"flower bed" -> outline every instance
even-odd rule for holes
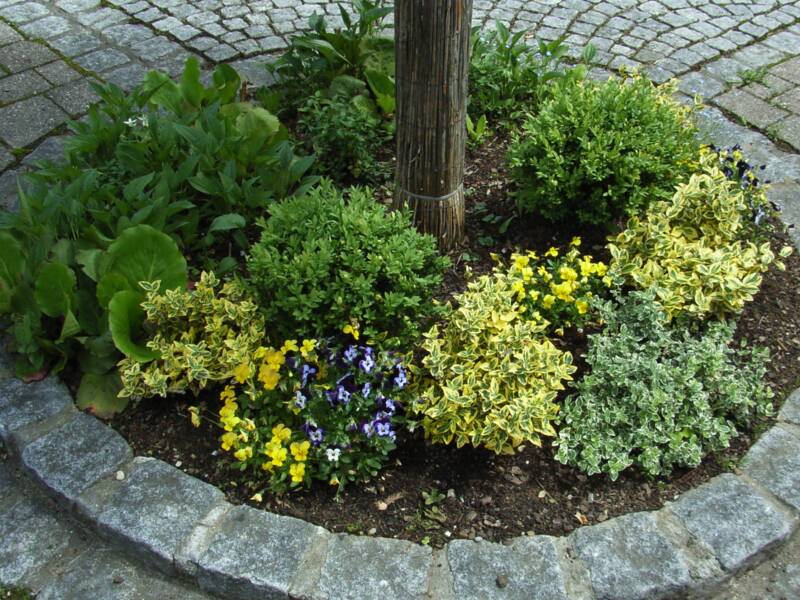
[[[559,533],[627,511],[653,507],[730,466],[774,410],[775,404],[796,380],[800,343],[781,341],[799,303],[793,279],[800,267],[788,250],[758,173],[736,149],[720,150],[698,144],[690,108],[672,101],[673,86],[658,87],[634,75],[599,83],[585,80],[586,66],[564,66],[560,41],[531,50],[504,28],[478,43],[473,58],[473,98],[467,183],[468,242],[448,257],[438,256],[434,239],[416,233],[406,212],[388,213],[379,199],[390,192],[346,185],[384,182],[388,170],[376,162],[393,136],[392,44],[378,37],[383,10],[364,2],[361,21],[331,33],[318,18],[273,67],[280,85],[249,96],[233,70],[219,66],[206,86],[191,60],[178,84],[154,72],[130,96],[108,85],[86,123],[74,123],[64,165],[47,165],[34,174],[18,215],[4,215],[0,243],[3,264],[0,306],[9,317],[21,376],[80,369],[74,385],[79,404],[105,417],[133,405],[112,421],[139,453],[159,456],[217,484],[235,498],[347,530],[441,542],[448,536],[502,538],[522,532]],[[508,88],[491,75],[498,68],[516,84]]]

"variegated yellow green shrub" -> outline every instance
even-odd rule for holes
[[[555,436],[552,422],[558,414],[558,406],[554,401],[558,391],[564,389],[563,381],[570,379],[574,370],[571,354],[559,350],[543,336],[547,322],[530,320],[520,313],[511,280],[501,273],[483,276],[470,283],[467,290],[457,297],[458,309],[451,309],[442,329],[435,325],[427,333],[422,347],[428,353],[422,361],[428,375],[421,384],[420,400],[410,408],[418,414],[427,437],[438,444],[455,442],[458,447],[468,444],[485,447],[498,453],[508,453],[523,442],[540,445],[540,436]]]
[[[687,183],[680,185],[671,200],[654,203],[643,218],[631,218],[626,229],[609,244],[612,260],[611,269],[614,274],[621,275],[631,284],[644,289],[654,287],[658,301],[670,318],[682,313],[697,318],[738,312],[758,291],[764,273],[773,262],[781,269],[783,264],[776,260],[768,242],[757,244],[746,240],[752,209],[740,185],[726,177],[719,167],[719,160],[716,154],[705,152],[700,156],[700,172],[693,175]],[[785,249],[781,254],[785,256],[791,250]]]
[[[148,294],[142,305],[145,313],[145,327],[153,332],[146,346],[159,353],[159,358],[145,364],[126,356],[119,364],[123,387],[120,395],[124,397],[142,397],[161,396],[186,390],[197,392],[210,382],[227,380],[233,377],[235,368],[251,356],[263,342],[265,335],[265,323],[256,304],[249,299],[237,282],[227,282],[218,290],[219,282],[213,273],[203,273],[194,290],[171,290],[160,296],[151,284],[142,284]]]

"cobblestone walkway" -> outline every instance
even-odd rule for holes
[[[96,97],[89,84],[93,80],[113,82],[127,89],[136,84],[147,70],[156,68],[177,74],[188,56],[195,55],[209,67],[218,62],[230,62],[255,84],[265,81],[264,58],[281,50],[290,35],[305,28],[312,12],[325,12],[331,25],[341,24],[337,3],[320,0],[58,0],[52,1],[0,0],[0,204],[12,208],[16,202],[17,176],[41,159],[59,155],[66,120],[82,116]],[[597,49],[597,66],[610,71],[622,66],[637,66],[658,83],[677,76],[684,94],[702,96],[709,108],[702,113],[702,125],[709,138],[720,144],[742,143],[758,162],[768,162],[774,183],[772,197],[782,205],[787,223],[800,222],[800,0],[537,0],[474,0],[474,23],[489,26],[497,19],[517,30],[530,29],[532,38],[552,40],[564,34],[575,55],[590,41]],[[54,515],[52,504],[32,493],[0,459],[0,512],[13,515],[14,529],[6,529],[7,518],[0,522],[0,583],[22,582],[42,591],[41,598],[205,598],[195,592],[162,580]],[[795,539],[773,560],[736,579],[718,599],[744,600],[800,597],[800,540]]]

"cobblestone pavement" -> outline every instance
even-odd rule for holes
[[[0,0],[0,204],[12,208],[16,201],[17,177],[40,159],[59,155],[66,120],[81,116],[96,98],[90,81],[109,81],[130,89],[147,70],[156,68],[177,74],[188,56],[195,55],[207,66],[228,61],[256,84],[265,81],[264,61],[285,47],[288,36],[305,28],[310,14],[324,11],[331,26],[342,23],[336,3],[323,0],[60,0],[48,1]],[[597,49],[598,66],[610,71],[623,66],[639,67],[657,83],[677,76],[683,94],[702,96],[709,108],[702,115],[702,125],[709,138],[721,144],[742,143],[761,162],[769,162],[775,200],[783,205],[785,221],[800,224],[800,0],[537,0],[474,0],[474,22],[488,27],[497,19],[517,30],[530,30],[530,39],[554,39],[564,34],[575,56],[590,41]],[[170,591],[169,585],[143,574],[134,564],[103,547],[73,562],[66,547],[53,551],[64,539],[74,539],[79,548],[96,547],[85,535],[70,529],[54,537],[44,524],[52,522],[46,503],[19,504],[20,518],[32,528],[22,533],[0,532],[0,571],[5,560],[1,543],[18,534],[17,548],[33,548],[44,557],[55,551],[43,572],[73,587],[94,560],[117,565],[110,591],[91,597],[147,597],[137,587]],[[747,574],[737,577],[719,599],[800,598],[800,541],[796,538],[774,559]],[[0,463],[0,507],[8,509],[15,500],[3,495],[3,467]],[[116,581],[131,581],[132,596]],[[65,569],[65,560],[76,569]],[[187,590],[182,597],[195,597]]]

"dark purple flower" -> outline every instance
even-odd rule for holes
[[[343,352],[343,357],[346,363],[351,364],[358,357],[358,351],[355,345],[351,345]]]
[[[372,422],[366,422],[361,425],[361,430],[364,435],[369,438],[375,434],[375,429]]]
[[[388,437],[393,440],[397,439],[396,438],[396,434],[391,427],[391,423],[387,420],[380,420],[374,422],[374,427],[376,434],[380,437]]]
[[[303,364],[301,371],[301,384],[304,388],[310,380],[315,376],[318,371],[317,367],[307,364]]]
[[[397,374],[393,380],[395,386],[399,389],[403,389],[408,382],[406,373],[402,365],[398,364],[396,368]]]
[[[307,402],[307,398],[302,392],[298,390],[295,395],[295,400],[294,404],[296,408],[301,409],[305,409]]]
[[[375,362],[374,358],[370,355],[366,355],[359,363],[359,367],[364,373],[368,374],[372,371],[375,366]]]
[[[301,428],[306,434],[312,444],[316,447],[320,445],[324,438],[324,430],[321,428],[306,421],[301,427]]]
[[[361,393],[364,398],[368,398],[371,392],[371,386],[370,382],[367,382],[362,385]]]

